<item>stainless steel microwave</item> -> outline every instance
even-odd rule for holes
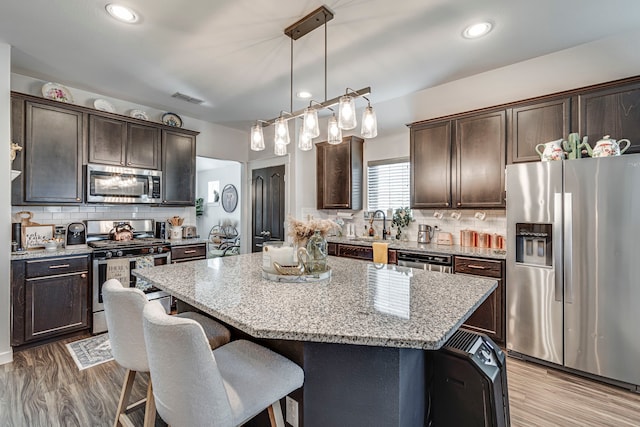
[[[162,175],[161,171],[92,164],[87,164],[86,202],[99,203],[161,203],[161,187]]]

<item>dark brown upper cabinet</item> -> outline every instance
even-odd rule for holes
[[[456,161],[454,177],[454,184],[451,189],[455,208],[488,208],[505,206],[505,157],[506,139],[505,110],[462,118],[455,121],[455,157]]]
[[[629,83],[603,87],[580,95],[579,100],[579,131],[581,136],[587,136],[589,144],[594,147],[597,141],[607,135],[616,140],[629,139],[631,144],[626,153],[640,153],[640,83],[636,81]]]
[[[127,167],[150,169],[158,169],[160,165],[160,136],[159,128],[141,124],[127,122],[119,119],[94,115],[89,115],[89,162]]]
[[[317,201],[317,209],[347,209],[358,210],[362,209],[363,200],[363,148],[364,140],[354,136],[343,137],[342,143],[334,145],[324,142],[316,144],[317,149],[316,156],[317,163],[316,167]]]
[[[411,208],[477,208],[504,207],[504,180],[505,158],[505,110],[462,117],[455,120],[445,120],[411,127],[410,151],[411,167]]]
[[[48,204],[81,203],[83,199],[83,182],[82,165],[84,138],[83,134],[84,122],[83,112],[68,108],[61,108],[51,104],[26,101],[25,108],[25,141],[23,147],[24,164],[23,177],[23,204]]]
[[[536,145],[560,139],[566,139],[570,132],[572,98],[564,97],[559,99],[542,102],[537,102],[520,106],[515,106],[508,110],[508,163],[532,162],[540,161],[540,156],[535,149]]]
[[[452,151],[451,138],[451,120],[443,122],[420,126],[412,127],[410,135],[410,191],[412,208],[446,208],[451,207],[451,155]]]
[[[194,134],[170,130],[162,130],[162,169],[163,173],[162,180],[163,204],[171,205],[192,206],[195,204],[195,179],[196,167],[195,163],[196,149],[196,137]]]

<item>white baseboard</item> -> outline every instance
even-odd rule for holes
[[[10,350],[0,353],[0,365],[11,363],[13,360],[13,352],[11,348]]]

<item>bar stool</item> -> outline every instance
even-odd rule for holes
[[[142,291],[135,288],[123,287],[117,279],[110,279],[103,284],[102,291],[106,318],[112,352],[117,363],[126,368],[126,372],[114,422],[114,427],[121,425],[132,425],[127,413],[140,407],[145,404],[144,426],[153,426],[155,422],[155,406],[152,394],[152,383],[150,378],[148,385],[146,398],[128,406],[128,404],[135,377],[138,372],[149,372],[149,368],[143,330],[143,309],[149,302]],[[215,348],[230,342],[230,333],[228,329],[214,320],[200,314],[192,312],[186,312],[176,315],[201,324],[206,333],[210,348]]]
[[[148,352],[149,366],[154,385],[153,393],[159,414],[171,427],[204,426],[224,427],[241,425],[267,408],[272,426],[284,426],[280,404],[280,399],[303,385],[304,373],[300,367],[286,358],[266,348],[245,340],[237,340],[211,351],[207,343],[202,327],[192,320],[168,316],[158,302],[153,301],[145,306],[143,314],[144,333]]]

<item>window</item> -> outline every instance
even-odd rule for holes
[[[367,178],[368,210],[372,211],[380,209],[385,211],[402,207],[409,206],[410,202],[410,164],[408,158],[401,158],[382,161],[369,162],[367,169]]]

